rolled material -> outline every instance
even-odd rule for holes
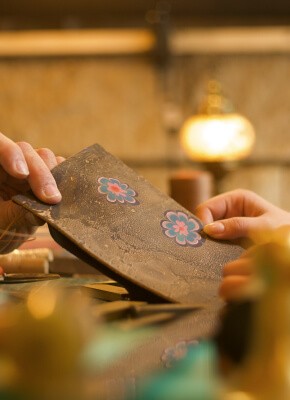
[[[49,273],[49,262],[53,260],[53,254],[51,250],[44,248],[43,249],[23,250],[15,250],[11,253],[0,255],[0,264],[3,268],[6,274],[7,273]]]

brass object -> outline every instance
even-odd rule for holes
[[[124,288],[117,286],[106,284],[102,284],[97,283],[93,284],[90,284],[82,285],[81,289],[86,293],[92,297],[101,300],[108,301],[125,300],[129,300],[129,295],[128,291]]]

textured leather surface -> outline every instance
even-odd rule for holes
[[[97,268],[107,275],[121,282],[140,298],[153,297],[175,302],[190,302],[205,303],[212,302],[216,296],[222,267],[225,263],[239,256],[242,250],[239,246],[203,237],[201,222],[171,198],[157,189],[118,159],[108,153],[100,145],[94,145],[67,159],[52,171],[63,197],[61,203],[53,206],[44,204],[38,200],[31,194],[15,196],[14,201],[23,206],[47,222],[56,241],[70,251]],[[181,227],[185,235],[175,235],[176,226]],[[195,225],[192,233],[187,232]]]

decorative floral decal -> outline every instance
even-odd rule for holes
[[[163,364],[166,368],[170,368],[178,361],[186,357],[189,347],[194,346],[195,346],[199,343],[196,339],[191,341],[181,341],[177,343],[172,347],[166,348],[163,353],[161,357],[161,360]]]
[[[118,179],[114,178],[110,178],[100,177],[97,181],[101,184],[98,188],[98,192],[102,194],[106,194],[107,200],[112,203],[117,203],[115,202],[123,203],[127,202],[133,205],[139,204],[135,197],[137,194],[133,189],[129,188],[126,183],[121,183]]]
[[[198,221],[192,217],[190,217],[182,211],[168,211],[164,213],[167,220],[162,220],[161,225],[163,232],[166,236],[175,240],[177,244],[184,246],[188,245],[196,247],[202,245],[203,240],[201,236],[198,232],[202,227]]]

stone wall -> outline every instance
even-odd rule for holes
[[[290,62],[288,54],[272,55],[243,55],[175,57],[165,75],[155,66],[149,57],[110,57],[19,59],[0,59],[0,130],[16,141],[23,140],[31,142],[35,147],[50,147],[58,154],[68,156],[97,141],[111,152],[125,161],[162,190],[168,192],[168,179],[172,171],[189,165],[179,146],[177,131],[168,132],[166,116],[168,101],[174,109],[180,121],[196,109],[204,94],[207,79],[214,77],[221,82],[225,93],[232,101],[237,111],[245,115],[252,121],[257,133],[257,142],[251,157],[226,176],[222,183],[221,190],[229,190],[238,187],[250,188],[275,203],[290,210],[290,194],[288,188],[290,181],[290,91],[288,84],[290,77]],[[202,166],[192,165],[196,169]]]

